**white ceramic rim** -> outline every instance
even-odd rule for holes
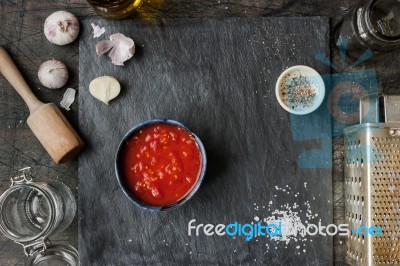
[[[314,69],[310,67],[303,65],[297,65],[289,68],[282,72],[278,79],[276,83],[275,90],[276,97],[278,101],[282,108],[283,108],[290,113],[298,115],[303,115],[311,113],[320,107],[325,97],[325,84],[320,74]],[[297,111],[290,108],[285,104],[283,102],[280,96],[279,89],[280,91],[280,86],[284,77],[290,72],[295,71],[293,70],[298,70],[300,71],[305,70],[309,72],[311,72],[311,74],[315,74],[316,77],[321,80],[321,84],[323,84],[322,88],[317,88],[319,89],[318,93],[322,96],[318,102],[315,102],[314,106],[304,111]]]

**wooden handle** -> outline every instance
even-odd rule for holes
[[[4,48],[0,47],[0,72],[5,78],[14,88],[23,99],[27,105],[31,113],[32,113],[39,107],[44,103],[40,102],[32,92],[19,71],[15,64],[9,55]]]

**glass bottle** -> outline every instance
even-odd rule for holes
[[[126,18],[130,16],[138,10],[141,6],[142,0],[87,0],[88,3],[94,8],[95,12],[102,16],[106,18],[115,19],[122,19]]]
[[[354,9],[345,16],[342,22],[337,29],[335,33],[335,37],[336,45],[342,50],[346,49],[347,54],[354,59],[358,58],[362,55],[369,49],[374,54],[388,53],[400,48],[400,1],[396,0],[363,0],[358,3]]]

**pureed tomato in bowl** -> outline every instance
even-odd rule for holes
[[[206,167],[206,156],[204,148],[199,138],[182,124],[174,120],[162,119],[155,119],[144,122],[133,128],[126,134],[118,148],[116,162],[116,172],[118,180],[125,194],[136,204],[146,209],[153,210],[168,210],[181,205],[191,197],[196,192],[200,185],[204,176]]]

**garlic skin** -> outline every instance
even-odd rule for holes
[[[60,106],[64,108],[65,110],[70,111],[70,107],[74,101],[75,100],[75,96],[76,92],[73,88],[68,88],[65,92],[63,96],[63,98],[61,102],[60,101]]]
[[[62,87],[67,83],[69,75],[66,66],[62,62],[52,59],[54,60],[49,60],[45,62],[39,67],[38,76],[41,83],[41,84],[50,89],[58,89]]]
[[[80,27],[79,22],[76,16],[71,13],[67,11],[56,11],[49,16],[45,21],[44,26],[44,33],[47,39],[52,43],[59,45],[65,45],[70,43],[74,41],[77,37],[79,33]]]
[[[116,78],[109,76],[101,76],[91,81],[89,85],[89,90],[92,95],[92,96],[101,101],[107,105],[108,105],[109,101],[115,98],[119,95],[121,89],[120,84]]]
[[[135,51],[135,45],[134,41],[130,38],[120,33],[117,33],[110,36],[110,40],[105,40],[99,41],[96,45],[96,51],[97,55],[103,55],[111,49],[108,55],[111,59],[113,64],[119,66],[124,66],[124,62],[128,60],[134,55]]]
[[[91,25],[93,29],[93,38],[97,38],[104,34],[105,32],[105,27],[103,27],[101,28],[100,26],[96,25],[93,23],[91,23]]]

